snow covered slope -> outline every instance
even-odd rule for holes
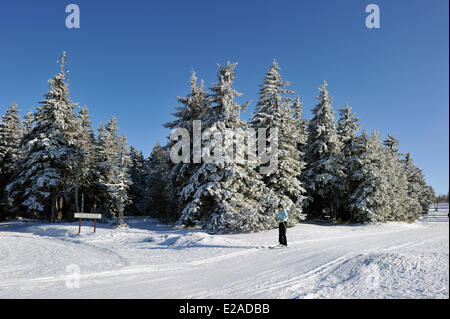
[[[93,234],[93,222],[84,222],[81,236],[77,235],[78,223],[46,224],[19,221],[0,224],[0,298],[449,298],[449,240],[448,205],[437,212],[432,211],[414,224],[396,223],[369,225],[329,225],[314,223],[302,223],[287,231],[289,247],[280,249],[262,249],[266,245],[277,244],[278,230],[250,234],[228,235],[210,235],[201,230],[191,229],[179,230],[148,218],[127,218],[130,229],[116,229],[106,224],[97,224],[97,233]]]

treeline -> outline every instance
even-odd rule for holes
[[[132,165],[143,155],[132,148],[128,148],[126,136],[117,136],[117,121],[113,117],[105,126],[101,125],[96,135],[93,130],[87,107],[80,108],[76,103],[71,101],[68,88],[66,66],[67,58],[65,51],[58,61],[61,71],[49,80],[50,91],[45,94],[36,112],[28,111],[22,123],[16,103],[10,106],[0,121],[0,215],[3,220],[18,216],[48,220],[52,222],[72,219],[74,212],[101,213],[107,218],[117,216],[119,225],[123,223],[124,210],[132,205],[133,197],[132,176],[135,172]]]
[[[358,133],[360,129],[359,121],[348,104],[339,110],[339,117],[336,122],[326,81],[319,88],[318,103],[313,110],[313,118],[308,121],[303,118],[302,101],[289,89],[290,83],[281,78],[279,65],[274,61],[264,77],[255,111],[248,122],[240,120],[240,114],[249,104],[239,105],[235,98],[242,95],[233,88],[236,63],[218,67],[217,82],[206,91],[203,80],[199,85],[194,72],[190,80],[191,93],[186,96],[178,98],[180,105],[173,114],[176,119],[164,126],[171,129],[185,128],[192,133],[194,120],[198,120],[213,133],[219,135],[218,141],[228,141],[224,137],[230,130],[267,128],[270,136],[272,128],[277,128],[278,161],[276,170],[267,174],[261,174],[260,167],[266,165],[260,159],[246,158],[245,163],[221,161],[194,163],[195,149],[191,144],[189,163],[182,162],[174,163],[170,158],[170,152],[178,141],[170,139],[165,146],[156,145],[152,153],[153,168],[161,182],[150,187],[151,198],[160,198],[157,211],[165,218],[175,221],[179,225],[198,225],[215,233],[257,231],[277,227],[273,212],[280,203],[288,209],[290,225],[308,218],[316,218],[344,222],[414,221],[423,213],[427,213],[434,197],[434,190],[427,185],[422,171],[414,165],[410,154],[399,154],[398,139],[390,135],[382,141],[377,131]],[[203,149],[210,149],[216,140],[216,135],[201,141]],[[275,146],[270,141],[263,152]],[[221,149],[229,149],[230,145],[224,143]],[[247,148],[247,140],[238,147]]]
[[[410,154],[399,154],[397,139],[390,135],[382,142],[378,131],[358,133],[360,129],[359,121],[348,104],[339,110],[339,120],[335,120],[331,97],[325,81],[319,88],[318,104],[313,110],[313,118],[308,121],[303,118],[302,103],[281,77],[278,64],[274,62],[264,77],[255,111],[249,121],[240,120],[240,114],[249,104],[238,105],[236,98],[242,94],[233,89],[236,63],[218,67],[217,81],[207,90],[193,72],[190,81],[190,94],[178,98],[180,105],[173,114],[176,120],[163,125],[171,129],[184,128],[193,133],[193,121],[201,121],[202,126],[215,134],[201,140],[201,149],[209,149],[220,140],[230,130],[267,128],[268,136],[274,137],[276,127],[277,139],[269,140],[256,157],[247,156],[244,161],[205,161],[193,163],[196,149],[191,143],[189,160],[175,163],[169,154],[179,139],[169,138],[164,145],[157,144],[147,159],[134,147],[128,147],[125,136],[118,136],[116,118],[112,119],[95,134],[92,128],[87,107],[81,108],[70,100],[65,67],[67,58],[64,53],[59,61],[61,70],[49,83],[50,88],[34,115],[30,110],[22,121],[16,105],[9,107],[0,124],[0,215],[4,218],[19,216],[47,219],[53,221],[72,218],[74,211],[102,213],[106,218],[116,217],[121,225],[124,215],[149,215],[182,226],[200,226],[214,233],[259,231],[276,227],[273,211],[280,202],[289,211],[289,223],[293,224],[310,217],[345,222],[413,221],[422,213],[426,213],[434,197],[432,188],[426,184],[422,171],[414,165]],[[261,174],[266,163],[261,161],[260,152],[269,152],[277,147],[277,169]],[[249,140],[243,140],[241,145],[222,145],[224,149],[235,149],[248,147]]]

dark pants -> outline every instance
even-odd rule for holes
[[[279,225],[279,243],[287,246],[287,238],[286,236],[287,222],[280,222]]]

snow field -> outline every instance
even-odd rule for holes
[[[84,221],[81,236],[77,235],[78,223],[47,224],[19,221],[0,224],[0,298],[449,298],[449,248],[448,205],[436,212],[432,211],[414,223],[396,223],[359,225],[335,225],[315,223],[302,223],[287,230],[289,247],[281,249],[262,249],[278,242],[278,230],[273,230],[255,233],[230,235],[210,235],[200,229],[178,229],[149,218],[128,218],[129,228],[116,228],[109,224],[97,224],[97,233],[93,235],[93,223]],[[68,286],[73,264],[78,270],[79,289]]]

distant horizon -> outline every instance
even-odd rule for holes
[[[247,111],[243,112],[241,118],[247,120],[255,108],[262,78],[275,57],[281,68],[281,74],[302,101],[305,120],[311,118],[311,110],[317,103],[318,88],[323,80],[327,81],[337,121],[338,111],[347,101],[361,122],[361,131],[378,129],[383,140],[389,132],[400,140],[400,153],[410,153],[416,165],[424,171],[427,181],[435,190],[437,195],[448,193],[449,136],[448,61],[448,1],[427,2],[423,0],[390,2],[386,1],[363,2],[354,0],[338,3],[331,1],[281,1],[275,4],[267,1],[229,1],[225,4],[215,1],[150,3],[130,0],[125,4],[102,1],[76,1],[81,13],[80,29],[68,29],[65,25],[67,3],[54,0],[32,3],[20,1],[4,4],[0,14],[0,42],[3,49],[0,55],[0,116],[15,101],[23,116],[30,108],[34,111],[48,88],[48,81],[60,70],[55,62],[64,50],[68,53],[69,85],[72,101],[88,107],[95,130],[113,116],[117,117],[120,134],[125,134],[129,143],[148,156],[156,142],[164,144],[170,131],[161,125],[174,119],[171,115],[178,103],[175,97],[189,94],[189,78],[192,70],[196,71],[198,79],[204,79],[206,89],[216,82],[216,63],[238,62],[234,89],[244,94],[237,102],[252,101]],[[379,29],[367,29],[364,22],[368,14],[363,10],[370,2],[380,6],[381,24]]]

